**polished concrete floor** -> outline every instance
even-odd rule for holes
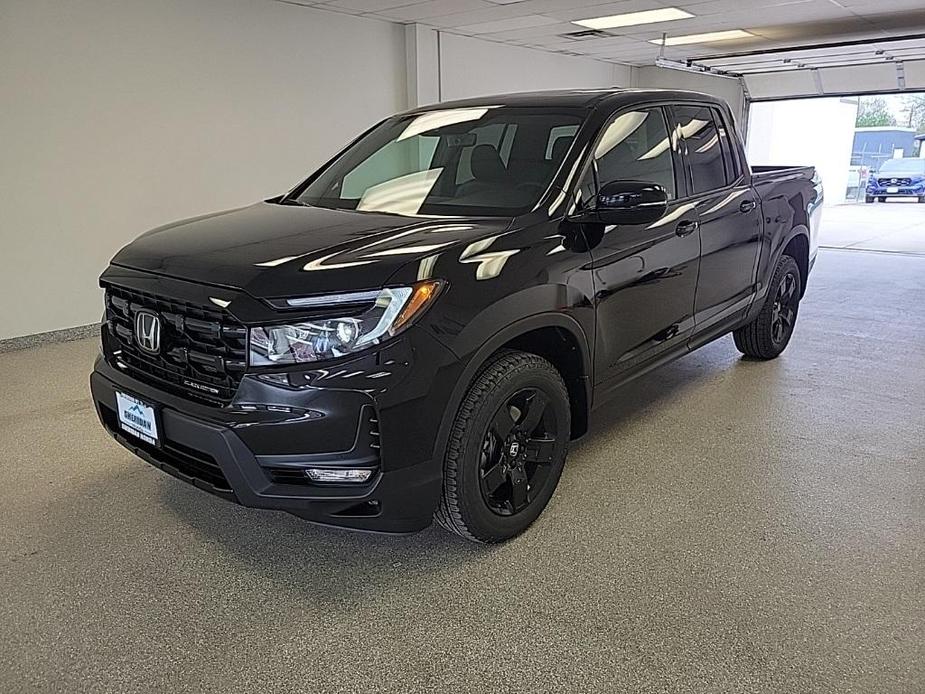
[[[846,204],[825,207],[820,228],[820,243],[825,247],[861,250],[872,250],[925,255],[925,204],[919,204],[915,199],[890,198],[885,202]]]
[[[472,546],[435,528],[409,537],[371,536],[315,527],[288,516],[239,508],[186,486],[134,458],[103,435],[88,401],[86,376],[97,347],[86,341],[0,355],[0,692],[17,692],[699,692],[923,692],[925,679],[925,258],[864,252],[824,251],[818,263],[791,347],[777,362],[743,361],[727,337],[625,388],[619,401],[597,413],[594,433],[575,447],[556,495],[543,518],[523,537],[499,547]]]

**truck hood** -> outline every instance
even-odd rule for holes
[[[240,289],[258,298],[319,294],[333,291],[375,289],[384,285],[400,266],[456,245],[505,230],[513,220],[494,218],[425,218],[264,203],[182,221],[149,231],[122,249],[112,260],[112,264],[201,283]]]

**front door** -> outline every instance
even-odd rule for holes
[[[658,183],[668,191],[670,201],[666,215],[653,223],[641,225],[609,225],[587,230],[592,251],[597,313],[595,371],[598,384],[616,385],[634,370],[674,348],[683,347],[693,329],[693,313],[700,249],[700,240],[697,215],[693,205],[679,200],[683,195],[678,188],[679,159],[677,155],[678,138],[670,136],[665,112],[660,106],[617,113],[604,128],[596,144],[591,165],[583,178],[580,195],[586,200],[601,185],[617,180],[637,180]]]

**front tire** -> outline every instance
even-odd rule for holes
[[[866,196],[865,199],[865,203],[869,204],[874,202],[874,197],[872,196]]]
[[[761,311],[752,322],[734,331],[733,335],[736,347],[747,356],[758,359],[766,360],[775,358],[781,354],[788,345],[793,333],[797,317],[802,290],[800,271],[796,262],[790,255],[784,255],[780,259],[771,280],[770,288]]]
[[[463,400],[450,435],[444,463],[443,494],[434,518],[441,526],[472,541],[484,543],[502,542],[520,534],[540,515],[554,492],[564,466],[570,434],[570,410],[568,392],[560,374],[551,363],[539,356],[525,352],[503,351],[491,360],[478,375]]]
[[[877,198],[878,202],[883,203],[885,203],[887,198],[884,196],[880,196],[878,197]]]

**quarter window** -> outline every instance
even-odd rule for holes
[[[733,149],[733,143],[728,131],[724,117],[720,112],[714,109],[713,113],[715,122],[717,126],[719,137],[726,173],[726,180],[727,184],[732,184],[740,175],[739,169]]]

